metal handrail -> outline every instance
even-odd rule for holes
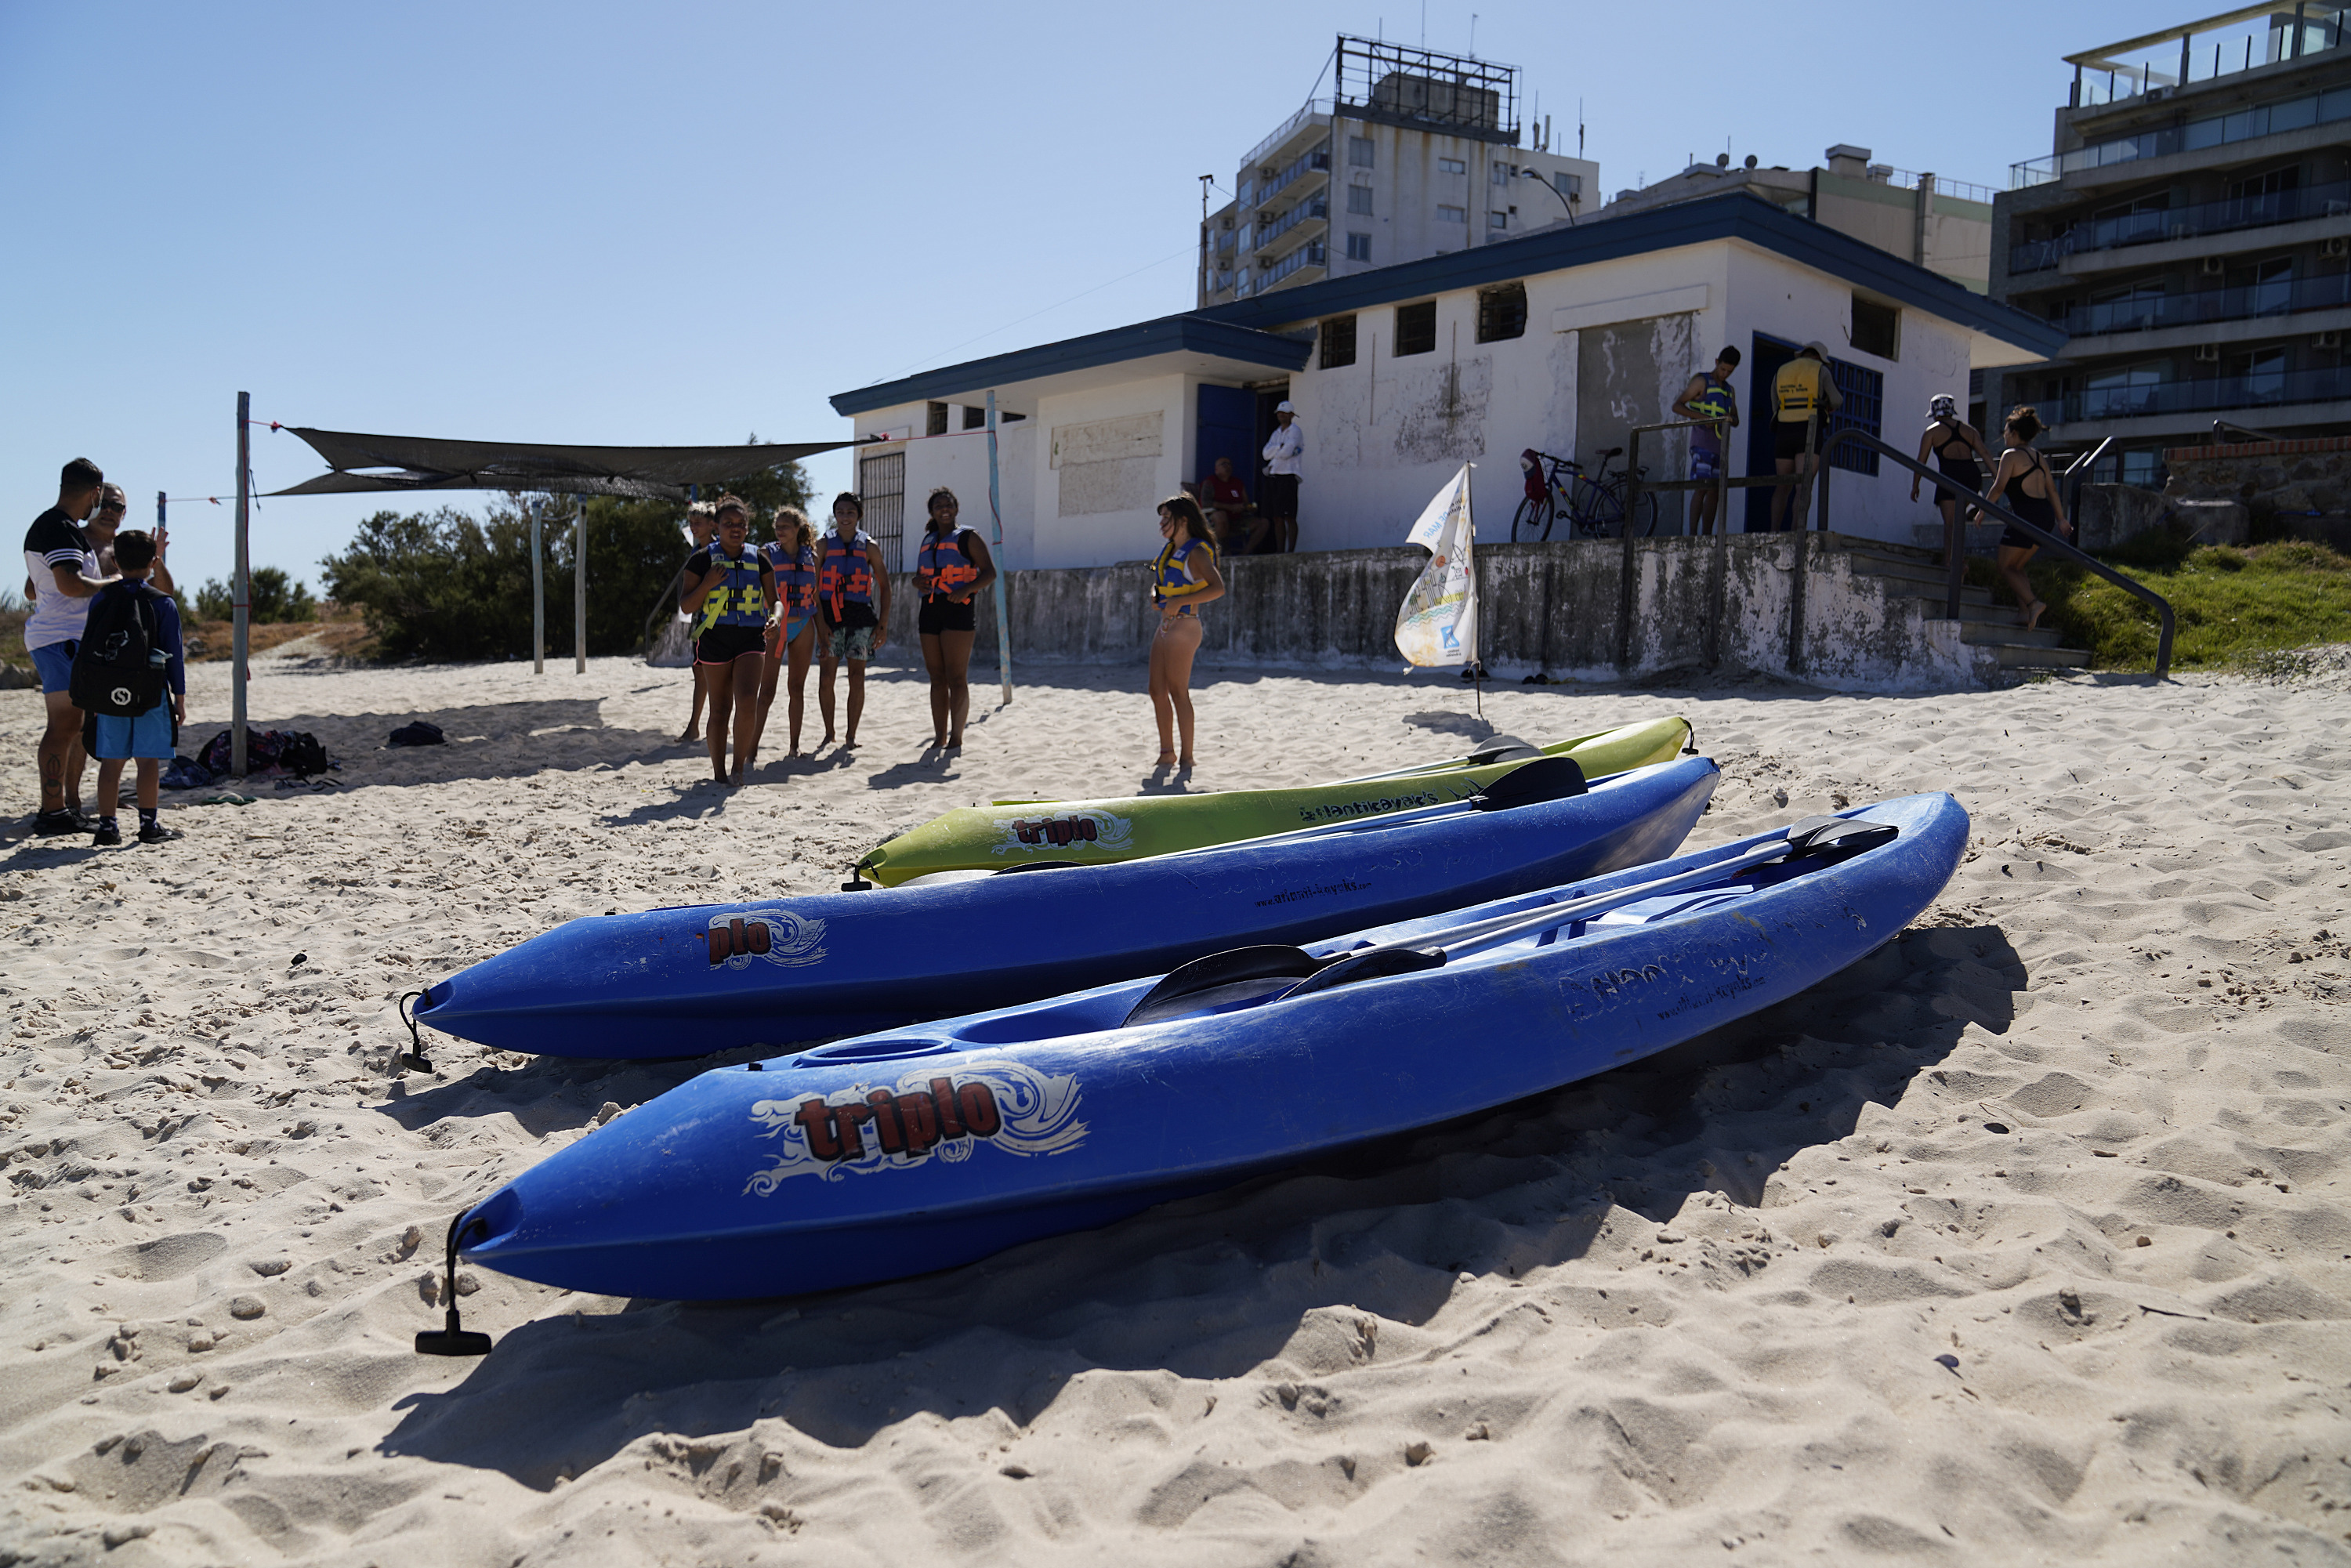
[[[2067,480],[2066,505],[2069,514],[2078,513],[2080,493],[2093,465],[2104,457],[2109,448],[2115,445],[2117,438],[2110,435],[2102,439],[2086,454],[2079,456],[2059,473]]]
[[[2160,624],[2155,672],[2157,680],[2167,680],[2176,629],[2176,613],[2167,599],[2076,547],[2029,522],[1999,502],[1983,496],[1975,496],[1876,437],[1850,426],[1831,435],[1824,444],[1818,476],[1822,485],[1821,518],[1826,519],[1831,454],[1841,442],[1856,442],[1922,476],[1969,497],[1968,504],[2075,562],[2158,610]],[[1950,620],[1959,618],[1956,601],[1949,606]]]
[[[2275,434],[2261,431],[2225,420],[2216,418],[2212,424],[2212,436],[2216,444],[2226,444],[2221,441],[2222,434],[2231,432],[2242,436],[2248,436],[2261,442],[2277,442],[2287,438]]]

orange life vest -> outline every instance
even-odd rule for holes
[[[926,534],[918,552],[917,576],[923,596],[934,601],[946,599],[978,579],[978,570],[959,546],[964,530],[958,529],[946,535]]]
[[[818,575],[817,592],[829,607],[833,624],[843,624],[845,605],[852,603],[872,606],[872,574],[866,550],[874,541],[861,528],[851,541],[843,541],[837,532],[828,532],[824,538],[822,562]]]

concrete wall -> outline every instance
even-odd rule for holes
[[[901,559],[888,563],[895,570],[909,570],[925,525],[925,500],[934,488],[944,486],[957,493],[963,524],[987,538],[990,533],[987,434],[984,428],[936,437],[880,444],[854,451],[858,461],[893,453],[904,454],[906,498]],[[1003,555],[1017,570],[1036,562],[1034,536],[1037,423],[1032,418],[999,426],[998,481],[1004,528]],[[868,420],[878,432],[904,429],[911,419],[917,433],[923,428],[925,408],[920,404],[860,418],[859,434],[866,435]],[[810,511],[820,528],[829,526],[831,497],[820,497]],[[950,423],[960,423],[960,406],[951,406]]]
[[[1647,678],[1676,670],[1713,667],[1787,673],[1797,535],[1638,540],[1629,658],[1618,660],[1624,552],[1617,542],[1482,547],[1478,552],[1483,658],[1498,679],[1536,672],[1585,681]],[[1226,563],[1228,596],[1206,609],[1202,668],[1403,667],[1392,638],[1396,608],[1428,559],[1423,550],[1400,547],[1333,554],[1243,559]],[[1861,575],[1839,535],[1804,536],[1802,679],[1830,689],[1888,692],[1949,690],[1990,685],[1998,677],[1994,660],[1959,642],[1957,623],[1928,619],[1918,599],[1888,596],[1884,580]],[[1016,674],[1021,662],[1142,664],[1155,626],[1142,561],[1104,567],[1019,573],[1008,583]],[[984,601],[974,664],[993,666],[996,632],[993,607]]]

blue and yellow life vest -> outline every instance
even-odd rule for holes
[[[1196,551],[1204,551],[1213,560],[1215,547],[1208,541],[1186,537],[1178,540],[1170,540],[1164,547],[1153,564],[1153,597],[1155,604],[1185,598],[1206,591],[1209,584],[1204,580],[1194,580],[1188,558]]]
[[[712,567],[725,566],[726,574],[705,597],[695,628],[697,636],[717,626],[764,628],[768,603],[760,579],[764,562],[756,549],[738,558],[728,558],[715,543],[709,551]]]
[[[1732,391],[1729,383],[1716,377],[1709,371],[1701,373],[1706,385],[1698,395],[1685,400],[1687,406],[1694,412],[1694,417],[1719,420],[1727,418],[1732,412]]]
[[[924,598],[935,601],[946,599],[978,579],[978,570],[960,549],[961,528],[944,535],[927,533],[918,551],[917,577]]]
[[[778,598],[788,618],[798,619],[811,613],[816,606],[818,588],[818,555],[813,546],[801,549],[793,564],[785,565],[785,547],[778,543],[767,547],[766,552],[775,572]]]
[[[846,604],[872,605],[872,574],[866,549],[874,541],[861,528],[851,541],[843,541],[837,532],[827,532],[822,546],[823,554],[818,579],[818,594],[829,608],[831,621],[836,626],[844,623]]]

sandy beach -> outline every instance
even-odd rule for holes
[[[575,915],[831,888],[865,846],[948,807],[1014,793],[1123,794],[1144,782],[1155,747],[1141,668],[1035,668],[949,764],[922,756],[930,727],[918,673],[881,673],[857,753],[782,764],[781,706],[750,787],[713,788],[699,747],[681,746],[685,675],[632,664],[337,669],[305,662],[301,644],[256,665],[252,723],[315,731],[344,766],[325,792],[248,785],[243,808],[166,798],[176,844],[102,852],[13,827],[0,850],[1,1160],[0,1563],[722,1563],[926,1560],[1004,1563],[2351,1563],[2351,681],[2070,677],[1995,693],[1870,699],[1764,681],[1489,689],[1480,724],[1465,686],[1437,675],[1202,671],[1199,789],[1310,781],[1445,755],[1494,729],[1544,739],[1679,711],[1724,777],[1693,847],[1883,795],[1950,789],[1974,815],[1970,857],[1940,901],[1894,945],[1803,997],[1659,1058],[1490,1113],[946,1273],[820,1298],[711,1308],[569,1295],[469,1270],[465,1321],[500,1342],[478,1363],[417,1357],[411,1335],[439,1323],[437,1249],[452,1213],[599,1123],[710,1065],[538,1061],[427,1037],[437,1071],[394,1076],[395,998]],[[29,811],[39,698],[0,692],[0,791]],[[187,751],[226,723],[227,667],[193,667]],[[387,732],[419,716],[447,730],[445,747],[385,750]]]

